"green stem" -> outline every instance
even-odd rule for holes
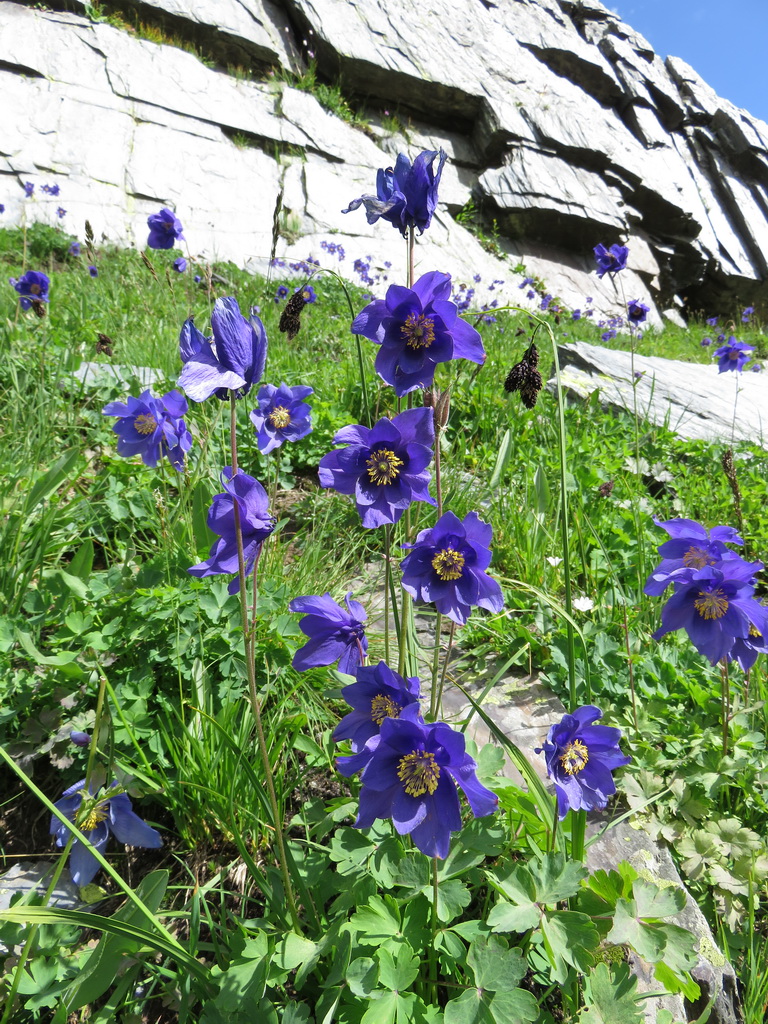
[[[721,662],[721,706],[722,728],[722,755],[724,758],[728,754],[730,702],[730,692],[728,666],[728,661],[724,658]]]
[[[442,696],[451,652],[454,640],[456,628],[456,623],[452,620],[447,647],[443,663],[443,667],[439,684],[435,713],[439,720],[442,716]]]
[[[434,722],[436,713],[438,689],[438,680],[442,618],[442,614],[437,611],[435,625],[435,643],[433,655],[432,676],[430,699],[430,717]]]
[[[582,810],[577,811],[571,810],[571,855],[572,859],[580,863],[584,862],[585,850],[586,812]]]
[[[431,918],[432,934],[432,941],[429,948],[429,969],[431,996],[431,1002],[436,1007],[438,1003],[437,978],[437,962],[436,939],[438,924],[437,906],[438,896],[438,857],[432,857],[432,883],[433,893]]]
[[[384,603],[384,638],[385,662],[389,665],[390,651],[390,628],[389,624],[390,610],[390,593],[391,571],[390,553],[391,545],[391,525],[387,523],[384,527],[385,568]]]

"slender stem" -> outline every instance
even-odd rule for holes
[[[237,499],[233,497],[233,513],[238,555],[239,600],[249,692],[266,785],[274,821],[275,838],[278,849],[279,864],[293,926],[298,933],[302,931],[288,870],[280,810],[277,799],[270,759],[264,732],[255,675],[255,661],[251,651],[253,638],[249,636],[245,564],[240,511]],[[230,423],[230,444],[233,480],[237,472],[236,425],[236,400],[234,391],[230,391],[231,412]],[[254,576],[254,596],[256,592],[256,581]]]
[[[622,601],[623,625],[629,673],[630,688],[635,734],[639,732],[637,712],[636,693],[635,689],[633,657],[631,652],[626,605]]]
[[[722,729],[722,756],[725,757],[728,752],[729,726],[729,681],[728,664],[727,659],[723,658],[720,664],[721,670],[721,707]]]
[[[452,621],[445,655],[443,665],[438,691],[435,713],[439,720],[442,716],[442,697],[445,681],[456,629],[456,623]]]
[[[585,848],[584,844],[586,825],[586,812],[582,810],[576,811],[571,809],[571,858],[583,864]]]
[[[435,625],[435,643],[433,655],[432,676],[430,699],[430,716],[433,721],[435,719],[437,703],[438,680],[440,649],[440,644],[442,620],[442,614],[437,611]]]
[[[408,253],[407,280],[407,287],[412,289],[414,278],[414,264],[415,242],[415,229],[412,224],[408,230],[408,237],[407,241]]]
[[[437,963],[436,940],[438,925],[437,905],[438,897],[438,857],[432,857],[432,884],[433,892],[431,922],[433,938],[429,948],[429,966],[431,997],[432,1004],[436,1006],[438,1002],[437,983]]]
[[[391,541],[391,525],[387,523],[384,527],[385,568],[384,603],[384,644],[385,662],[389,665],[390,651],[390,628],[389,624],[390,610],[390,591],[391,569],[390,555]]]

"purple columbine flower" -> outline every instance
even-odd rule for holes
[[[111,832],[118,841],[127,845],[155,849],[162,846],[162,839],[159,833],[135,814],[129,797],[124,793],[110,794],[110,790],[116,787],[117,783],[95,795],[86,792],[84,779],[66,790],[54,806],[73,822],[77,822],[83,801],[87,806],[85,817],[80,820],[78,827],[87,837],[95,848],[103,855]],[[80,887],[88,885],[98,872],[101,866],[91,852],[79,839],[75,839],[70,852],[69,869],[73,882]],[[65,847],[71,834],[68,828],[55,816],[51,817],[50,834],[55,835],[57,848]]]
[[[188,263],[187,259],[183,257],[177,257],[173,262],[173,269],[178,273],[183,273],[186,271]]]
[[[25,193],[25,197],[31,197],[34,193],[35,185],[30,181],[26,181],[23,186]]]
[[[338,671],[353,675],[367,655],[368,643],[363,624],[368,618],[362,605],[351,598],[351,591],[345,596],[346,612],[332,599],[330,593],[319,596],[310,596],[295,598],[289,604],[289,611],[304,614],[299,623],[300,630],[309,638],[308,642],[295,653],[292,663],[294,668],[300,671],[332,664],[338,660]]]
[[[238,574],[239,570],[234,508],[236,503],[239,514],[246,576],[252,571],[264,540],[272,533],[275,527],[275,520],[268,510],[269,499],[265,490],[260,483],[246,473],[239,471],[233,476],[231,467],[226,466],[221,475],[221,482],[225,492],[214,496],[207,518],[207,526],[220,537],[211,548],[208,559],[188,569],[191,575],[200,578],[221,574]],[[228,586],[229,595],[239,592],[239,575]]]
[[[79,242],[75,241],[70,245],[68,250],[69,254],[76,257],[80,255],[81,247]]]
[[[91,737],[88,733],[80,731],[72,731],[70,734],[70,741],[75,745],[79,747],[88,747],[91,741]]]
[[[736,640],[747,638],[753,625],[763,637],[768,627],[768,612],[754,598],[754,574],[762,568],[762,562],[748,563],[739,558],[719,562],[717,567],[707,566],[692,573],[688,570],[678,570],[675,591],[664,606],[661,613],[662,625],[652,636],[657,640],[668,633],[684,628],[697,650],[713,664],[728,656]]]
[[[19,295],[20,306],[24,310],[31,308],[33,301],[37,300],[48,303],[50,282],[47,275],[41,272],[33,271],[27,271],[22,277],[11,283]]]
[[[416,603],[434,603],[438,611],[461,625],[465,624],[474,606],[481,607],[493,612],[500,612],[504,606],[500,585],[485,572],[491,560],[490,546],[493,528],[481,520],[476,512],[471,512],[461,521],[450,511],[443,514],[434,527],[419,532],[415,543],[402,545],[411,549],[401,564],[403,589],[413,597]]]
[[[308,386],[298,386],[290,387],[283,382],[278,389],[273,385],[265,385],[260,389],[257,399],[259,408],[250,412],[250,418],[256,430],[258,450],[266,454],[281,446],[286,441],[295,441],[311,433],[311,407],[303,400],[315,392]]]
[[[274,302],[278,303],[287,297],[289,293],[289,288],[284,285],[280,285],[277,289],[274,298]]]
[[[352,325],[352,333],[360,334],[380,345],[375,362],[376,370],[385,382],[393,386],[398,396],[433,383],[436,364],[455,358],[464,358],[480,364],[485,361],[485,351],[478,331],[459,318],[457,305],[450,301],[451,275],[431,271],[418,279],[411,289],[396,285],[389,286],[385,300],[374,300],[359,313]]]
[[[742,310],[741,318],[742,322],[746,324],[749,323],[751,318],[754,313],[754,307],[748,306]]]
[[[417,156],[412,165],[409,158],[403,154],[398,155],[394,169],[379,169],[377,173],[377,196],[365,195],[352,201],[343,213],[349,213],[364,204],[368,223],[373,224],[381,217],[397,227],[405,237],[409,228],[416,227],[421,235],[429,226],[437,204],[438,189],[446,154],[442,151],[424,151]],[[437,172],[434,171],[434,160],[439,157]]]
[[[608,249],[602,244],[598,244],[593,250],[595,258],[598,277],[602,278],[606,273],[615,274],[626,268],[629,251],[627,247],[616,244],[611,245]]]
[[[173,249],[177,240],[184,240],[182,223],[174,212],[168,208],[162,208],[159,212],[148,217],[147,223],[150,230],[147,243],[148,247],[154,249]]]
[[[749,353],[753,352],[755,347],[738,341],[734,336],[730,336],[727,342],[713,353],[718,360],[719,373],[730,371],[736,371],[741,372],[750,359]]]
[[[707,318],[705,322],[706,322],[707,326],[712,327],[716,327],[718,323],[719,317],[715,316],[710,318]]]
[[[306,304],[314,304],[317,300],[317,296],[313,287],[308,284],[302,288],[295,290],[300,294]]]
[[[0,203],[0,214],[4,213],[5,212],[5,208],[4,204]]]
[[[182,417],[188,412],[187,402],[178,391],[173,390],[156,399],[148,388],[137,398],[129,396],[126,403],[117,401],[107,404],[101,412],[105,415],[120,417],[112,428],[118,437],[117,451],[120,456],[129,457],[139,454],[146,466],[156,467],[164,455],[178,471],[183,470],[185,455],[192,447],[192,437]]]
[[[761,630],[751,623],[749,634],[745,637],[736,638],[728,656],[731,659],[737,661],[742,670],[746,672],[752,668],[760,653],[768,653],[768,615]]]
[[[60,191],[60,186],[56,184],[51,185],[45,184],[41,187],[42,191],[55,197],[59,195]]]
[[[383,660],[377,666],[360,666],[356,672],[356,682],[343,688],[342,697],[354,709],[340,721],[333,733],[333,740],[338,741],[349,738],[354,752],[360,752],[370,738],[378,735],[383,721],[387,718],[398,718],[405,707],[412,704],[419,705],[420,693],[420,683],[417,677],[404,678],[389,668]]]
[[[403,411],[392,419],[382,418],[371,428],[360,425],[348,425],[335,435],[334,442],[347,445],[323,456],[319,464],[319,479],[322,487],[332,487],[341,493],[353,495],[364,527],[371,528],[398,522],[406,508],[414,501],[435,502],[428,492],[430,473],[428,467],[431,460],[435,434],[432,408],[422,407]]]
[[[737,553],[726,547],[726,543],[742,545],[743,541],[735,529],[722,525],[714,527],[709,531],[696,521],[684,518],[662,521],[654,517],[655,524],[668,533],[670,538],[659,546],[658,553],[663,557],[646,582],[643,592],[650,596],[660,595],[670,584],[678,581],[679,577],[674,574],[685,568],[694,572],[708,566],[717,566],[722,560],[741,559]]]
[[[222,399],[228,399],[230,389],[239,397],[245,396],[263,375],[267,354],[267,335],[261,320],[253,314],[248,321],[242,314],[234,296],[216,299],[211,319],[214,346],[196,327],[191,316],[185,323],[180,334],[180,354],[184,367],[177,382],[194,402],[202,402],[213,394]]]
[[[638,324],[645,321],[650,308],[639,300],[630,300],[628,303],[628,319],[631,324]]]
[[[98,269],[93,265],[89,265],[88,268],[89,273],[92,278],[96,278],[98,275]]]
[[[618,744],[621,737],[621,729],[592,724],[602,716],[602,710],[588,704],[578,709],[572,714],[565,714],[560,722],[551,727],[542,747],[535,752],[545,754],[548,776],[554,780],[559,818],[563,819],[569,810],[597,810],[605,807],[609,796],[617,791],[611,772],[631,762],[631,758],[622,754]]]
[[[712,343],[712,338],[706,336],[701,339],[700,346],[703,347],[709,347]]]
[[[58,207],[56,211],[57,215],[60,219],[64,217],[65,216],[67,211],[62,207]]]
[[[359,811],[355,827],[368,829],[376,819],[391,819],[399,835],[409,834],[417,848],[430,857],[445,858],[449,853],[451,832],[461,830],[462,820],[457,786],[463,790],[475,817],[491,814],[498,808],[498,797],[477,780],[477,763],[466,753],[464,735],[442,722],[426,724],[421,720],[418,703],[404,706],[399,718],[387,717],[382,720],[379,735],[369,739],[361,752],[337,759],[337,769],[346,777],[362,770]]]

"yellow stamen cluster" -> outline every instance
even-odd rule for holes
[[[762,635],[759,631],[754,624],[750,623],[749,632],[749,636],[756,638],[762,637]]]
[[[275,429],[283,429],[289,425],[291,421],[290,411],[283,406],[279,406],[274,408],[267,418]]]
[[[435,340],[434,321],[421,314],[413,313],[409,314],[401,328],[401,332],[406,342],[407,346],[415,349],[426,348],[430,347]]]
[[[729,606],[729,601],[720,588],[710,592],[704,591],[699,591],[699,597],[694,600],[694,607],[701,617],[707,620],[719,619],[725,615]]]
[[[573,740],[565,749],[559,759],[565,772],[569,775],[576,775],[587,766],[589,758],[588,748],[581,740]]]
[[[683,556],[683,565],[688,568],[701,569],[708,565],[712,565],[716,564],[716,559],[707,552],[698,547],[692,546],[687,550]]]
[[[107,818],[107,809],[102,805],[95,805],[88,813],[86,817],[79,826],[82,832],[89,832],[96,828],[99,824]]]
[[[461,553],[451,548],[446,548],[436,554],[432,561],[432,566],[441,580],[455,580],[460,578],[465,564],[465,558]]]
[[[380,449],[371,454],[366,463],[368,474],[371,482],[377,485],[387,485],[392,483],[399,474],[403,461],[397,457],[392,450]]]
[[[414,751],[400,758],[398,770],[398,777],[403,782],[405,791],[409,795],[417,797],[429,792],[430,796],[437,790],[440,773],[440,767],[435,762],[433,753],[425,751]]]
[[[402,707],[395,702],[389,697],[382,694],[378,694],[371,700],[371,720],[380,727],[385,718],[399,718]]]
[[[29,287],[30,292],[35,295],[41,294],[41,289],[40,285],[36,283],[32,283]]]
[[[154,416],[148,413],[143,413],[136,416],[134,423],[137,433],[147,436],[153,433],[157,428],[158,424]]]

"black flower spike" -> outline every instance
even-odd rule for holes
[[[542,377],[540,373],[537,369],[529,368],[524,384],[519,389],[521,398],[526,408],[531,409],[535,407],[539,393],[542,389],[543,385]]]
[[[299,332],[301,327],[301,313],[306,303],[300,291],[294,293],[286,304],[282,312],[279,323],[279,329],[282,333],[286,333],[289,341],[293,340]]]
[[[543,386],[543,381],[540,373],[537,368],[539,359],[539,355],[535,345],[531,343],[520,361],[512,367],[507,376],[504,386],[506,391],[510,392],[519,391],[525,408],[531,409],[536,405],[537,397]]]
[[[103,354],[109,357],[113,357],[113,342],[110,337],[102,333],[97,333],[97,339],[95,348],[97,354]]]

